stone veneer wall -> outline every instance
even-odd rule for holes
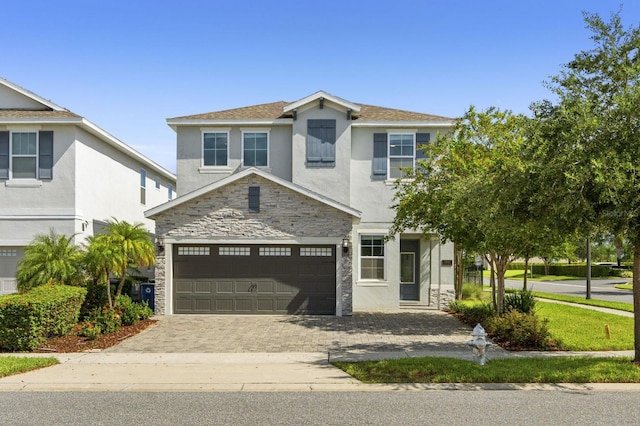
[[[337,243],[351,232],[353,220],[351,215],[257,175],[250,175],[241,179],[154,216],[156,227],[156,235],[166,239],[176,238],[187,244],[189,239],[212,239],[211,243],[215,244],[215,239],[226,238],[238,238],[250,243],[252,239],[269,239],[277,243],[277,239],[289,239],[311,237],[335,237]],[[342,294],[337,296],[342,298],[343,306],[343,314],[350,315],[352,311],[351,249],[347,256],[343,256],[341,264]],[[165,300],[171,294],[165,294],[165,275],[164,254],[158,254],[156,272],[155,304],[157,314],[165,314]],[[248,190],[250,186],[260,186],[260,213],[248,213]]]
[[[444,309],[448,307],[450,302],[455,301],[455,293],[453,289],[443,289],[440,293],[440,304],[439,308]],[[430,306],[434,307],[438,307],[438,289],[432,289],[430,293],[431,298],[430,302]]]

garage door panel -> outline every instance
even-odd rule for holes
[[[335,268],[335,246],[314,247],[306,250],[304,255],[300,255],[300,246],[249,246],[250,250],[245,246],[195,246],[182,246],[183,257],[177,255],[178,246],[174,246],[174,313],[263,313],[296,314],[301,313],[324,314],[334,314],[336,301]],[[309,255],[321,252],[325,255]]]

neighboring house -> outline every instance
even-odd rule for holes
[[[23,255],[25,246],[38,234],[47,234],[52,229],[61,234],[75,235],[75,243],[81,243],[87,237],[99,232],[110,218],[142,223],[154,233],[154,222],[145,218],[144,211],[174,198],[176,182],[174,175],[84,118],[6,80],[0,78],[0,294],[16,292],[16,267]]]
[[[280,102],[168,119],[168,124],[177,132],[177,166],[178,186],[183,196],[147,211],[147,217],[155,220],[160,244],[156,268],[156,313],[300,313],[350,315],[354,310],[391,310],[403,305],[437,306],[451,299],[453,290],[453,245],[440,243],[439,236],[408,231],[387,242],[386,238],[395,214],[392,207],[395,179],[403,177],[401,167],[412,167],[423,152],[416,148],[435,139],[438,132],[452,130],[452,118],[358,104],[321,91],[295,102]]]

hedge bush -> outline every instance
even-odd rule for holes
[[[116,298],[115,303],[115,309],[121,317],[123,325],[132,325],[141,320],[146,319],[152,316],[153,312],[149,307],[146,301],[142,303],[134,303],[129,296],[121,295]]]
[[[86,288],[51,284],[37,287],[23,294],[14,294],[0,297],[0,348],[12,351],[32,351],[44,342],[47,337],[64,335],[69,332],[78,321],[81,306],[86,295]]]
[[[558,275],[580,277],[585,278],[587,269],[586,264],[551,264],[549,267],[549,275]],[[619,273],[618,270],[608,265],[592,265],[592,272],[591,276],[595,278],[600,277],[615,276]],[[545,275],[545,265],[537,263],[535,264],[529,264],[528,268],[532,268],[534,274]],[[524,270],[524,263],[518,262],[512,262],[507,269],[510,270]]]

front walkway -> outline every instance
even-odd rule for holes
[[[350,353],[395,352],[441,352],[462,351],[470,353],[465,343],[470,338],[471,328],[462,324],[455,318],[441,311],[436,310],[357,313],[349,317],[321,316],[194,315],[175,315],[159,317],[158,324],[104,352],[131,353],[267,353],[290,352]]]

